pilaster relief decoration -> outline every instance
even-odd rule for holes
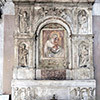
[[[89,33],[88,32],[88,17],[87,12],[83,9],[84,10],[79,10],[78,13],[77,17],[78,21],[78,33],[83,34]]]
[[[15,33],[19,33],[25,35],[29,33],[30,33],[31,25],[31,16],[30,18],[31,14],[31,7],[29,6],[16,6],[16,19],[17,23],[16,21],[17,27],[17,32]]]
[[[73,88],[75,89],[71,90],[70,95],[71,93],[70,97],[71,95],[71,100],[96,100],[95,95],[95,88],[89,87],[90,88],[86,88],[76,87],[78,88]]]
[[[89,47],[88,43],[82,42],[81,42],[78,48],[79,48],[78,53],[79,51],[78,57],[79,55],[79,67],[88,67],[89,59]]]

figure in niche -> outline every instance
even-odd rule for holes
[[[82,10],[78,12],[78,32],[81,33],[87,33],[88,27],[88,19],[87,14],[85,10]]]
[[[63,49],[59,44],[60,39],[61,41],[60,36],[57,35],[60,35],[55,32],[53,33],[49,36],[49,38],[46,42],[44,46],[44,53],[45,57],[50,57],[48,58],[53,57],[64,57],[64,50]]]
[[[87,67],[87,66],[89,59],[89,55],[88,46],[86,46],[83,42],[79,47],[79,66],[82,67]]]
[[[27,11],[22,11],[24,12],[20,11],[19,14],[19,22],[20,26],[19,24],[20,28],[20,32],[22,33],[26,33],[29,32],[29,26],[28,28],[29,25],[28,24],[29,20]]]
[[[26,48],[26,43],[25,45],[24,43],[20,45],[19,48],[19,56],[18,54],[19,58],[19,66],[24,67],[28,66],[28,50]]]

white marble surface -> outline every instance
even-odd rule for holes
[[[9,95],[0,95],[0,100],[9,100]]]
[[[35,74],[35,70],[32,68],[24,67],[26,68],[20,67],[22,68],[15,68],[13,72],[13,79],[21,79],[25,80],[26,78],[26,80],[30,79],[30,80],[34,79],[35,75],[34,72]]]

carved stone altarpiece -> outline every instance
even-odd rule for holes
[[[29,0],[13,0],[15,4],[15,12],[16,10],[15,17],[16,29],[14,34],[15,46],[15,65],[13,73],[12,88],[12,100],[96,100],[96,82],[94,78],[93,53],[93,44],[92,21],[92,8],[94,0],[86,1],[84,2],[79,0],[80,2],[68,0],[63,2],[59,2],[59,0],[51,0],[50,2]]]

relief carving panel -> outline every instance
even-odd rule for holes
[[[15,87],[14,90],[14,100],[34,100],[34,92],[32,92],[32,88],[28,87],[18,88],[20,87]]]
[[[67,21],[67,22],[72,23],[72,15],[73,11],[72,13],[72,8],[65,8],[53,7],[49,7],[43,6],[45,7],[41,7],[38,11],[39,19],[43,18],[41,17],[52,16],[57,16],[61,17]]]
[[[76,87],[78,88],[73,88],[75,89],[71,90],[70,95],[71,93],[70,97],[71,95],[71,100],[96,100],[95,95],[95,88],[89,87],[90,88],[86,88]]]
[[[77,17],[78,21],[78,33],[82,34],[83,33],[88,33],[88,16],[86,11],[84,10],[79,10],[78,13]]]
[[[16,21],[17,27],[17,33],[21,33],[28,34],[30,31],[31,25],[30,27],[31,22],[30,24],[31,19],[30,15],[31,17],[31,7],[29,6],[24,7],[26,6],[24,6],[20,7],[19,5],[18,8],[16,10],[16,17],[17,23]]]
[[[25,43],[21,43],[18,48],[18,61],[19,59],[18,64],[19,66],[24,67],[28,66],[28,57],[29,59],[28,55],[29,57],[29,52],[27,48],[27,45]]]
[[[87,43],[83,42],[79,45],[78,49],[79,47],[79,67],[89,67],[87,66],[89,62],[89,45]]]

